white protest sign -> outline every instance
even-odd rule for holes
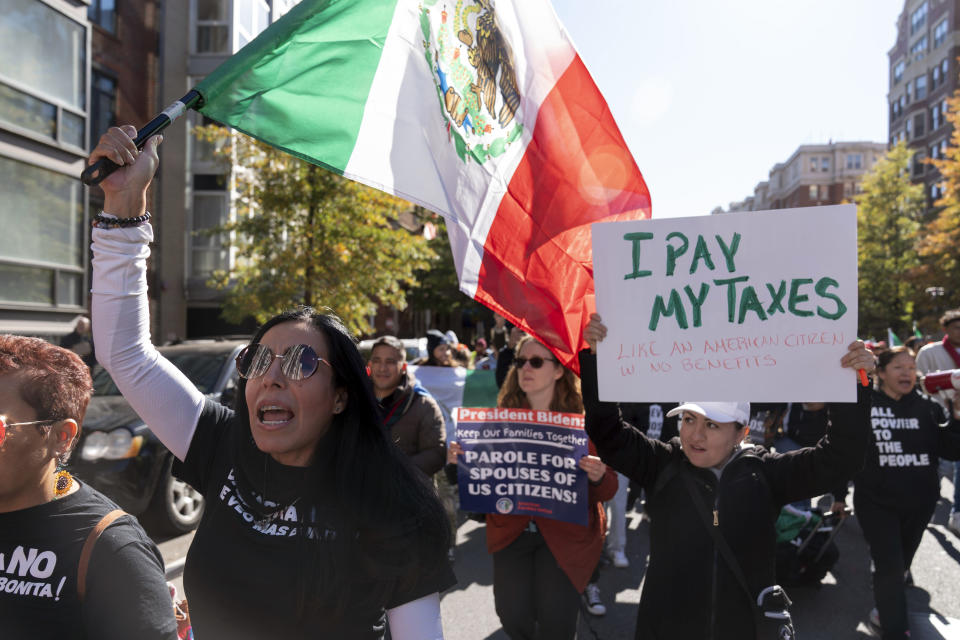
[[[839,365],[849,343],[856,339],[858,303],[856,209],[853,204],[695,217],[593,224],[592,235],[597,310],[609,332],[598,348],[599,398],[609,401],[738,401],[771,402],[804,401],[855,401],[856,373]]]

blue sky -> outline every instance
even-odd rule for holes
[[[896,21],[905,0],[656,0],[552,0],[556,10],[608,102],[650,188],[654,218],[701,215],[751,194],[775,163],[785,161],[799,145],[852,140],[883,142],[887,139],[888,52],[896,40]]]

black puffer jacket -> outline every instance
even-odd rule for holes
[[[650,518],[650,556],[638,613],[636,638],[646,640],[744,640],[756,637],[752,611],[743,591],[719,554],[688,492],[682,474],[692,474],[708,508],[715,509],[717,525],[737,558],[754,594],[775,583],[775,521],[783,504],[828,492],[836,484],[852,477],[862,465],[869,436],[869,399],[866,389],[858,388],[858,403],[830,405],[829,409],[833,426],[816,446],[778,455],[760,447],[743,448],[724,468],[719,478],[712,470],[693,467],[681,450],[679,437],[665,443],[652,440],[622,421],[617,404],[598,401],[596,358],[585,350],[580,356],[583,395],[586,412],[586,428],[603,461],[647,489],[647,511]]]

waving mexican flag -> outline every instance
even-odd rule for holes
[[[592,222],[650,217],[650,194],[607,106],[547,0],[305,0],[206,78],[197,88],[205,100],[200,112],[304,159],[437,212],[445,218],[462,290],[545,342],[564,363],[574,365],[593,292],[590,228]]]

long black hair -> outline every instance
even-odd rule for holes
[[[378,404],[362,358],[349,331],[338,317],[303,306],[272,317],[254,334],[253,343],[259,343],[269,329],[286,322],[304,323],[325,337],[335,387],[347,391],[346,409],[332,416],[332,423],[317,446],[324,451],[307,467],[302,497],[313,503],[333,503],[332,517],[337,527],[335,538],[300,535],[306,547],[299,588],[300,611],[325,609],[341,615],[347,604],[368,599],[383,605],[394,588],[408,586],[422,574],[440,570],[451,541],[450,524],[433,487],[418,474],[413,464],[386,436]],[[250,491],[260,492],[265,500],[273,500],[266,477],[261,479],[264,490],[256,480],[259,470],[278,465],[254,445],[245,393],[247,381],[241,377],[235,403],[237,418],[242,429],[239,455],[249,463],[239,465],[238,478]]]

